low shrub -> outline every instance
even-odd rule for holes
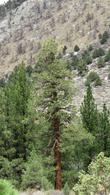
[[[94,84],[95,87],[100,86],[102,85],[102,81],[99,76],[95,81]]]
[[[84,59],[80,59],[78,62],[77,67],[78,73],[80,76],[84,76],[88,69],[86,63]]]
[[[86,64],[88,65],[92,63],[92,58],[89,52],[87,51],[85,51],[82,55],[82,57]]]
[[[77,70],[79,75],[84,76],[86,71],[88,70],[86,61],[82,58],[78,58],[77,56],[73,56],[72,61],[71,60],[69,67],[70,65],[71,69]]]
[[[96,49],[95,49],[93,53],[93,57],[94,59],[98,57],[106,55],[105,54],[105,53],[104,49],[100,48]]]
[[[92,51],[93,50],[93,46],[91,45],[88,46],[88,51]]]
[[[101,45],[102,44],[105,44],[107,41],[109,37],[109,34],[106,30],[101,37],[100,40]]]
[[[89,55],[88,55],[85,60],[87,64],[88,65],[92,63],[92,57]]]
[[[101,86],[102,84],[102,82],[99,76],[96,72],[90,72],[88,76],[87,75],[87,79],[85,85],[87,85],[91,83],[93,83],[95,87],[97,86]]]
[[[97,64],[98,68],[102,68],[106,65],[105,64],[104,60],[101,56],[98,60]]]
[[[74,50],[76,52],[78,52],[80,49],[78,45],[75,45]]]
[[[76,70],[78,65],[79,60],[77,56],[72,56],[72,61],[71,59],[70,65],[72,68],[72,69]]]
[[[106,62],[110,61],[110,49],[109,49],[106,54],[104,60]]]

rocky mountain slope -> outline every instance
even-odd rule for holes
[[[99,34],[104,32],[105,30],[109,31],[110,25],[110,15],[109,11],[110,7],[110,1],[108,0],[69,0],[23,0],[19,1],[17,0],[12,2],[16,2],[16,4],[7,4],[0,9],[0,73],[0,77],[2,77],[6,74],[9,74],[14,68],[17,65],[23,61],[28,65],[35,64],[36,60],[36,55],[40,48],[42,40],[52,37],[56,39],[62,47],[66,45],[68,49],[67,52],[73,52],[74,44],[78,44],[82,49],[91,44],[98,44],[98,38]],[[109,63],[105,68],[98,70],[92,63],[89,67],[90,70],[95,69],[100,74],[103,81],[103,85],[98,87],[94,89],[94,93],[97,101],[100,103],[106,102],[109,103],[110,95],[109,96],[110,81],[106,79],[108,73]],[[81,101],[85,87],[84,88],[85,77],[75,77],[75,81],[78,89],[76,93],[77,98],[73,101],[75,101],[77,105],[79,101]],[[109,44],[105,47],[109,48]]]
[[[58,42],[62,45],[66,44],[68,46],[68,50],[72,50],[76,43],[82,47],[92,42],[97,40],[98,34],[102,32],[106,29],[109,29],[110,21],[109,9],[110,7],[110,1],[106,0],[105,1],[101,0],[94,1],[94,0],[61,0],[27,0],[22,3],[16,8],[11,10],[7,10],[3,17],[1,17],[0,24],[0,76],[12,70],[17,64],[23,60],[29,64],[35,62],[35,58],[36,54],[40,48],[41,40],[47,39],[48,37],[52,37],[56,38]]]
[[[89,67],[89,72],[86,74],[88,75],[91,71],[97,72],[100,77],[102,81],[102,86],[93,87],[93,94],[97,104],[99,108],[102,108],[103,104],[109,105],[108,106],[110,109],[110,79],[109,81],[108,76],[110,68],[110,63],[109,63],[103,68],[99,69],[97,68],[95,63],[92,63]],[[86,83],[86,77],[88,76],[84,77],[75,77],[74,82],[75,82],[76,90],[77,88],[75,95],[73,99],[74,101],[74,103],[78,109],[80,105],[80,104],[83,100],[84,95],[86,90],[85,81]],[[95,64],[95,68],[94,66]]]

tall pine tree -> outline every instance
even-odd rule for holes
[[[84,100],[80,108],[81,118],[82,118],[83,126],[90,132],[94,134],[97,128],[98,117],[97,104],[96,106],[94,98],[92,94],[92,89],[90,85],[90,83],[87,87],[86,95],[84,96]]]
[[[110,155],[110,113],[105,103],[103,106],[103,109],[101,113],[100,111],[99,117],[99,121],[98,125],[96,137],[98,147],[98,151],[97,151],[98,153],[103,151],[104,152],[106,153],[104,154]]]
[[[39,97],[39,110],[43,112],[44,116],[50,125],[50,129],[49,127],[48,131],[50,134],[50,143],[47,143],[47,153],[50,148],[54,149],[53,150],[54,155],[55,177],[55,189],[61,190],[62,186],[62,180],[61,149],[61,136],[64,125],[67,123],[70,117],[70,113],[69,109],[72,95],[71,94],[72,89],[71,84],[71,74],[69,70],[68,69],[68,64],[64,61],[62,59],[58,59],[57,57],[58,53],[57,52],[58,47],[54,40],[50,40],[46,42],[45,43],[39,55],[38,62],[36,67],[39,74],[37,74],[37,83],[39,87],[38,95]],[[46,136],[45,133],[44,136]]]
[[[23,169],[23,165],[26,160],[28,155],[29,155],[29,142],[28,133],[29,129],[28,118],[28,102],[30,95],[30,90],[28,81],[26,73],[25,66],[22,64],[13,72],[8,81],[6,85],[2,94],[3,98],[4,96],[4,101],[2,97],[3,104],[1,108],[3,108],[2,113],[2,115],[0,115],[0,120],[2,120],[2,124],[0,128],[0,132],[2,135],[2,140],[0,140],[1,144],[2,150],[0,153],[1,162],[0,167],[1,165],[1,177],[4,178],[8,178],[12,180],[16,180],[18,183],[21,182],[21,176]]]
[[[96,106],[94,98],[92,94],[92,89],[90,85],[90,83],[87,87],[86,95],[84,96],[84,100],[80,108],[80,111],[83,125],[86,130],[94,136],[94,140],[96,135],[96,134],[98,126],[98,117],[99,113],[98,115],[97,104]],[[85,152],[86,154],[86,158],[84,159],[85,169],[87,169],[87,168],[95,154],[96,148],[97,147],[96,144],[95,139],[93,145],[91,145],[87,147]]]

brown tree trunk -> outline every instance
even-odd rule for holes
[[[55,168],[55,189],[57,190],[61,190],[62,186],[61,170],[61,157],[60,142],[60,121],[57,116],[55,117],[53,117],[53,121],[54,137],[55,141],[54,146],[54,152]]]

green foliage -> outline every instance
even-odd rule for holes
[[[74,50],[76,52],[78,52],[80,49],[78,45],[75,45]]]
[[[94,138],[94,143],[92,147],[91,146],[87,152],[86,150],[86,155],[88,152],[88,160],[85,162],[87,162],[95,155],[101,152],[102,150],[106,155],[110,155],[110,131],[109,133],[110,125],[110,113],[105,104],[103,105],[103,109],[102,111],[98,111],[97,109],[97,105],[96,105],[92,94],[92,90],[90,86],[88,86],[87,89],[87,91],[80,109],[81,113],[81,117],[82,119],[83,125],[88,132],[91,132],[95,139]]]
[[[74,118],[72,123],[70,124],[68,128],[65,128],[62,134],[62,159],[63,181],[64,183],[68,183],[71,189],[74,181],[74,184],[77,180],[78,175],[78,171],[79,171],[85,168],[85,163],[87,160],[88,154],[87,156],[87,151],[89,147],[91,147],[94,141],[94,137],[90,134],[92,133],[87,132],[83,126],[80,120],[76,118]],[[66,162],[65,160],[66,158]]]
[[[102,81],[99,76],[94,83],[94,85],[95,87],[100,86],[102,86]]]
[[[107,62],[110,61],[110,50],[108,50],[106,54],[104,59],[106,63]]]
[[[88,69],[87,67],[87,63],[86,59],[80,58],[76,57],[78,56],[74,56],[73,55],[72,60],[70,64],[71,68],[78,71],[78,73],[80,76],[84,76]]]
[[[101,86],[102,84],[102,82],[99,76],[96,72],[91,71],[87,77],[86,83],[85,84],[86,86],[92,83],[93,83],[95,87],[97,86]]]
[[[4,87],[5,85],[5,79],[3,78],[1,79],[0,80],[0,87]]]
[[[18,193],[13,187],[9,181],[3,180],[1,178],[0,183],[0,195],[18,195]]]
[[[101,44],[105,44],[107,41],[109,37],[109,34],[106,30],[101,37],[100,35],[100,42]]]
[[[77,70],[78,65],[79,61],[79,58],[76,56],[72,56],[72,61],[71,59],[70,66],[73,68],[71,69]]]
[[[83,60],[84,60],[87,65],[92,63],[92,58],[89,52],[87,51],[85,51],[82,55]]]
[[[81,115],[83,124],[86,129],[90,132],[94,132],[96,130],[97,126],[97,106],[96,106],[94,98],[92,94],[92,89],[90,85],[88,85],[87,88],[86,95],[84,96],[84,100],[80,108]]]
[[[92,56],[91,58],[90,54],[88,54],[85,59],[85,60],[87,64],[87,65],[92,63]]]
[[[0,88],[0,120],[1,124],[0,129],[0,172],[1,178],[9,179],[18,187],[22,186],[24,188],[29,185],[31,188],[31,181],[33,186],[36,181],[41,182],[41,177],[42,179],[43,189],[50,185],[48,181],[54,182],[54,157],[53,153],[54,143],[54,134],[52,126],[51,128],[52,122],[51,117],[55,109],[58,108],[57,116],[60,118],[61,124],[61,133],[63,127],[71,119],[70,114],[68,114],[68,110],[72,110],[70,104],[72,96],[71,91],[73,90],[72,88],[71,81],[72,77],[71,73],[68,69],[68,63],[62,60],[57,58],[58,55],[57,50],[57,44],[52,40],[46,42],[43,47],[41,52],[38,58],[38,62],[36,66],[38,74],[30,73],[30,67],[28,73],[28,75],[24,65],[18,66],[10,77],[4,88]],[[38,161],[41,156],[43,156],[43,161],[41,164],[45,173],[45,175],[38,177],[37,173],[35,178],[32,171],[33,167],[41,166]],[[34,147],[37,154],[36,159],[32,164],[28,159],[30,152],[33,148]],[[58,99],[54,101],[51,99],[56,91]],[[33,80],[33,86],[29,85],[31,80]],[[23,175],[23,170],[26,172]],[[29,181],[27,178],[30,176]],[[69,104],[66,108],[64,107]]]
[[[97,64],[98,68],[103,68],[105,65],[104,59],[101,57],[99,57]]]
[[[77,68],[79,75],[84,76],[88,69],[86,64],[85,60],[81,59],[78,61]]]
[[[96,106],[94,98],[92,94],[92,89],[90,85],[87,86],[86,95],[84,96],[84,100],[80,108],[81,117],[84,128],[88,131],[87,132],[91,133],[94,137],[94,139],[96,134],[98,122],[98,115],[97,104]],[[92,145],[88,145],[85,151],[86,155],[86,158],[84,160],[84,167],[86,171],[87,169],[87,167],[91,161],[91,159],[94,155],[96,150],[96,147],[95,138],[94,141]]]
[[[88,46],[88,51],[92,51],[93,50],[93,46],[91,45]]]
[[[68,64],[64,61],[61,59],[57,59],[57,45],[53,40],[51,41],[47,41],[44,45],[39,56],[39,58],[37,66],[41,65],[43,72],[42,70],[41,74],[37,74],[38,85],[39,84],[40,84],[39,93],[38,97],[40,97],[40,101],[43,102],[39,105],[43,107],[46,108],[45,112],[43,113],[49,113],[51,114],[55,108],[60,106],[63,108],[67,103],[72,98],[71,93],[72,88],[71,81],[72,76],[70,71],[68,69]],[[57,97],[58,99],[56,101],[48,102],[49,98],[54,96],[52,94],[57,91]],[[58,113],[59,117],[60,115],[64,115],[63,110],[63,109],[59,109]],[[54,48],[53,50],[51,49]],[[45,101],[45,105],[44,103]]]
[[[31,65],[26,67],[26,71],[29,76],[30,77],[33,72],[33,69]]]
[[[67,182],[64,186],[63,191],[64,195],[69,195],[70,191],[70,188]]]
[[[104,49],[100,48],[96,49],[95,49],[93,53],[93,58],[97,58],[101,56],[104,56],[105,54],[105,53]]]
[[[21,181],[21,176],[24,164],[29,154],[30,147],[31,141],[33,142],[29,136],[28,138],[28,133],[30,130],[30,126],[28,116],[28,102],[30,95],[30,88],[26,73],[25,67],[22,63],[18,68],[17,67],[10,77],[5,87],[0,95],[2,96],[1,101],[1,105],[0,110],[1,108],[0,120],[2,125],[0,127],[0,135],[1,133],[0,141],[1,145],[0,150],[0,162],[1,178],[9,179],[14,181],[14,183],[19,184]]]
[[[37,66],[36,68],[40,70],[38,74],[36,74],[36,78],[38,86],[37,96],[38,104],[39,115],[44,118],[44,120],[48,121],[49,125],[49,127],[41,129],[42,138],[40,139],[44,138],[39,144],[40,146],[41,144],[41,154],[48,154],[44,156],[50,157],[51,156],[54,160],[54,162],[56,162],[54,158],[56,157],[53,155],[56,142],[54,141],[56,140],[55,135],[55,130],[53,126],[54,119],[58,120],[60,124],[59,127],[61,135],[62,133],[65,125],[71,119],[71,115],[70,112],[72,108],[72,106],[70,106],[72,95],[73,88],[71,84],[72,84],[72,75],[70,71],[68,69],[68,63],[67,63],[61,59],[57,58],[58,54],[58,50],[57,44],[52,40],[48,40],[44,45],[39,55],[38,60]],[[49,170],[52,166],[56,171],[55,163],[51,162],[54,164],[49,165],[49,162],[46,162]],[[49,178],[51,178],[51,181],[54,181],[54,177],[49,175]],[[45,139],[44,143],[41,142]]]
[[[43,162],[41,158],[41,157],[36,154],[35,150],[33,151],[32,151],[30,156],[27,162],[26,161],[25,169],[24,173],[22,177],[22,182],[21,186],[23,189],[32,188],[36,188],[41,189],[48,190],[52,188],[52,185],[51,185],[46,177],[46,171],[43,166]]]
[[[92,59],[89,53],[85,51],[82,55],[81,58],[77,56],[73,56],[71,61],[70,64],[71,68],[77,70],[79,75],[82,76],[84,76],[88,69],[87,66],[89,64],[92,62]]]
[[[58,118],[59,124],[60,142],[62,170],[62,177],[64,189],[64,193],[67,195],[69,192],[69,187],[71,188],[73,184],[77,181],[79,170],[87,170],[87,167],[93,157],[100,152],[104,151],[106,155],[110,155],[110,114],[105,104],[102,111],[98,111],[92,94],[92,90],[90,84],[91,82],[95,86],[102,84],[101,80],[97,73],[92,72],[88,75],[86,84],[87,86],[87,91],[80,109],[82,122],[79,117],[75,117],[75,110],[72,103],[74,88],[72,81],[74,77],[68,68],[68,62],[58,58],[58,46],[53,39],[49,41],[45,42],[40,53],[39,53],[35,73],[31,67],[25,68],[23,64],[16,68],[6,83],[0,87],[0,174],[1,178],[9,180],[18,187],[24,189],[37,187],[46,190],[53,188],[55,178],[54,173],[56,169],[55,164],[54,148],[56,143],[55,134],[53,123],[54,119]],[[81,57],[74,56],[70,65],[82,76],[87,72],[87,64],[92,62],[91,54],[86,50]],[[102,58],[99,58],[99,66],[103,66]],[[109,61],[109,50],[105,57]],[[88,185],[91,185],[88,180]]]
[[[110,135],[109,131],[110,127],[110,114],[109,110],[108,110],[106,105],[104,103],[103,108],[103,109],[104,110],[100,111],[99,116],[99,121],[97,127],[97,133],[96,131],[97,136],[96,138],[99,151],[97,152],[103,151],[106,155],[110,155]],[[103,139],[100,138],[104,137],[103,138]]]
[[[75,193],[76,191],[78,195],[83,195],[100,194],[98,193],[107,195],[110,191],[110,185],[109,181],[110,175],[110,158],[104,156],[104,153],[100,153],[97,157],[95,161],[94,161],[90,164],[88,169],[88,173],[82,172],[79,176],[79,180],[78,184],[75,185],[73,189],[74,189]]]

